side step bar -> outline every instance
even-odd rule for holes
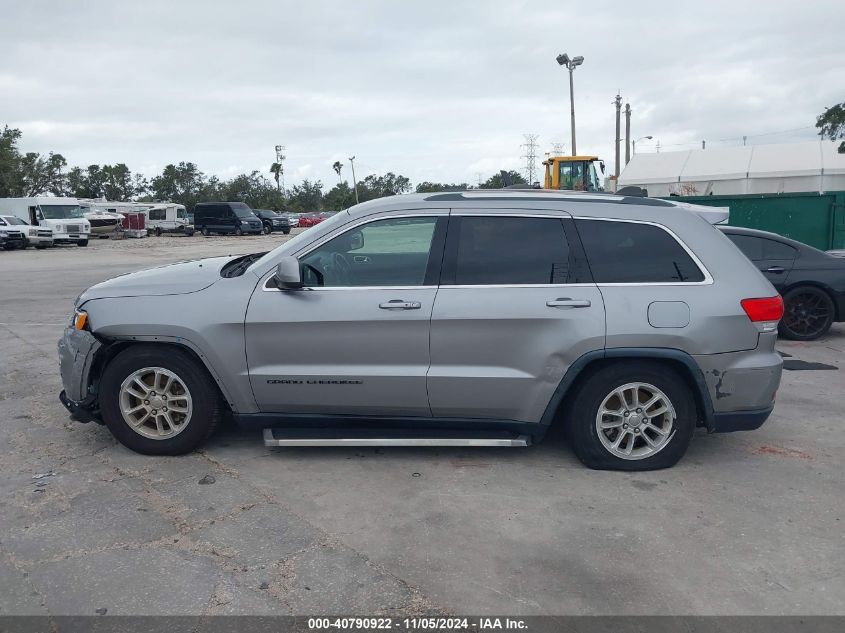
[[[309,429],[276,428],[265,428],[263,433],[264,445],[269,447],[280,446],[296,447],[315,446],[410,446],[437,447],[526,447],[532,445],[530,436],[504,432],[492,432],[482,433],[470,431],[449,431],[434,429],[428,432],[406,431],[399,429],[370,430],[313,428]]]

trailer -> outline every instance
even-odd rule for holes
[[[80,246],[87,246],[91,230],[90,222],[86,218],[77,198],[62,197],[36,196],[24,198],[0,198],[0,214],[15,216],[35,226],[41,226],[52,230],[54,244],[76,244]]]

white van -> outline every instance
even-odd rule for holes
[[[149,232],[158,235],[167,232],[172,232],[183,233],[188,236],[193,235],[195,229],[188,218],[186,207],[182,204],[170,203],[152,203],[150,207],[143,212],[146,214],[146,227]]]
[[[75,243],[79,246],[87,246],[90,235],[91,228],[90,224],[84,217],[82,208],[76,198],[39,196],[24,198],[0,198],[0,214],[13,215],[33,225],[43,226],[53,231],[53,244],[68,243]]]

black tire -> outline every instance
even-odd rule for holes
[[[78,240],[77,242],[77,246],[82,247],[87,247],[88,245],[88,240],[86,239],[82,240]]]
[[[291,230],[290,228],[286,229],[283,229],[283,234],[286,235],[290,234]]]
[[[210,232],[207,227],[202,227],[201,229],[201,233],[203,236],[208,237],[210,234]]]
[[[154,231],[156,237],[160,237],[162,235],[162,231],[161,227],[156,227]]]
[[[222,415],[223,405],[217,387],[205,368],[187,351],[174,346],[138,345],[128,348],[117,355],[104,370],[100,386],[99,403],[104,422],[119,442],[135,452],[150,455],[179,455],[191,452],[204,443],[214,431]],[[193,408],[191,416],[184,429],[170,439],[152,439],[135,432],[124,419],[120,409],[119,397],[122,382],[135,371],[148,367],[162,367],[175,373],[187,388],[191,395]]]
[[[659,363],[648,361],[623,361],[601,368],[590,374],[580,385],[566,412],[566,422],[569,439],[578,458],[589,468],[605,470],[643,471],[667,468],[676,464],[686,451],[695,429],[697,418],[694,396],[685,382],[674,371]],[[665,394],[676,414],[668,439],[657,452],[639,459],[626,459],[613,454],[600,440],[596,422],[599,409],[606,397],[619,387],[635,381],[654,386]],[[643,437],[635,437],[633,445],[645,446]],[[620,431],[608,430],[611,435]]]
[[[35,247],[38,250],[43,250],[47,248],[47,245],[38,243],[40,244],[36,244]]]
[[[243,232],[240,226],[239,226],[237,227],[236,228],[234,232],[236,234],[234,235],[241,236],[243,235]]]
[[[813,286],[801,286],[789,290],[784,296],[784,315],[778,326],[779,334],[784,338],[792,340],[807,341],[818,339],[828,332],[834,320],[835,314],[835,308],[832,298],[823,290]]]
[[[272,227],[269,223],[265,223],[263,226],[263,234],[268,235],[272,233]]]

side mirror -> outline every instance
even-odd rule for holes
[[[303,288],[303,284],[299,262],[294,256],[286,256],[281,259],[277,265],[273,278],[277,288],[290,290]]]

